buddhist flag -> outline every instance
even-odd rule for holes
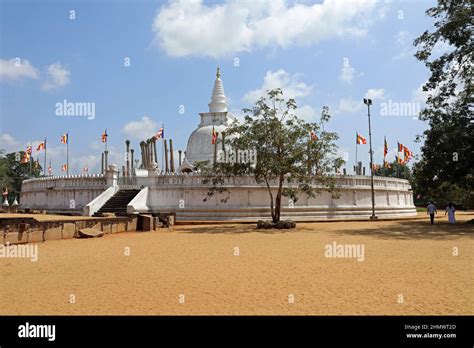
[[[364,137],[356,132],[356,144],[366,144],[366,140],[365,137]]]
[[[32,146],[30,145],[31,146],[27,146],[26,150],[26,154],[27,152],[30,156],[32,152]]]
[[[39,169],[40,165],[39,163],[39,159],[37,157],[37,160],[35,162],[35,169]]]
[[[48,168],[48,172],[51,176],[52,172],[52,168],[51,163],[50,161]]]
[[[30,159],[30,155],[27,150],[27,152],[24,153],[20,161],[20,163],[25,164],[25,163],[29,163]]]
[[[380,170],[380,165],[373,163],[372,165],[372,169],[374,172],[378,170],[379,168]]]
[[[216,132],[214,126],[212,130],[212,135],[211,144],[214,144],[212,145],[216,144],[218,136],[218,133]]]
[[[44,150],[46,146],[46,142],[44,142],[46,141],[42,142],[38,145],[37,150],[38,151]]]
[[[318,139],[318,138],[315,132],[313,131],[311,131],[310,136],[312,141],[317,141]]]
[[[157,139],[164,138],[164,127],[161,127],[155,135],[156,140]]]
[[[398,152],[402,152],[404,147],[403,144],[397,142],[398,146]]]
[[[101,140],[103,143],[107,142],[107,138],[108,136],[106,128],[102,134],[101,139]]]
[[[67,164],[63,164],[62,167],[62,171],[67,171],[68,165]]]
[[[64,134],[61,136],[61,143],[66,144],[68,144],[68,133]]]
[[[384,160],[385,162],[385,158],[388,152],[388,144],[385,137],[384,138]]]
[[[404,160],[398,155],[395,156],[395,157],[398,164],[404,164]]]

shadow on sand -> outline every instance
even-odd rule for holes
[[[419,239],[443,240],[450,239],[455,239],[461,237],[474,237],[474,224],[469,224],[464,221],[452,225],[446,222],[438,222],[433,225],[425,221],[420,221],[412,220],[410,221],[401,221],[388,225],[377,227],[371,222],[353,222],[352,229],[329,229],[323,228],[325,233],[344,235],[361,236],[370,236],[385,239],[398,239],[402,240]],[[257,229],[255,225],[251,224],[233,225],[217,225],[195,226],[191,228],[186,228],[180,231],[180,233],[205,234],[242,234],[251,233],[274,234],[302,232],[305,233],[318,233],[319,226],[329,224],[326,222],[320,223],[311,223],[311,229],[306,223],[303,227],[297,225],[296,229]]]

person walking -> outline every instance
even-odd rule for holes
[[[430,201],[427,207],[427,214],[431,215],[430,216],[430,220],[431,224],[434,224],[434,218],[437,211],[436,207],[432,201]]]
[[[449,203],[447,208],[446,209],[445,215],[448,214],[448,217],[449,223],[454,224],[456,222],[455,217],[455,209],[453,204],[451,203]]]

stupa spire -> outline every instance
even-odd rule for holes
[[[209,104],[209,112],[227,112],[227,101],[224,90],[223,83],[220,77],[221,76],[219,67],[217,67],[216,76],[212,93],[211,100]]]

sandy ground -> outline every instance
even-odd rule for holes
[[[252,314],[319,315],[388,314],[401,315],[474,314],[474,225],[462,223],[473,218],[474,213],[459,213],[457,217],[461,223],[449,225],[444,216],[432,227],[426,220],[398,221],[311,223],[298,225],[296,230],[270,231],[257,230],[251,225],[178,226],[154,232],[119,233],[98,239],[48,241],[38,245],[39,258],[36,263],[26,259],[0,258],[0,314],[173,314]],[[325,258],[325,246],[334,242],[341,244],[360,244],[364,246],[364,261],[360,262],[353,258]],[[459,256],[453,256],[453,248],[458,248]],[[404,302],[398,303],[401,294]],[[236,246],[240,254],[235,256]],[[70,302],[72,294],[76,302]]]

